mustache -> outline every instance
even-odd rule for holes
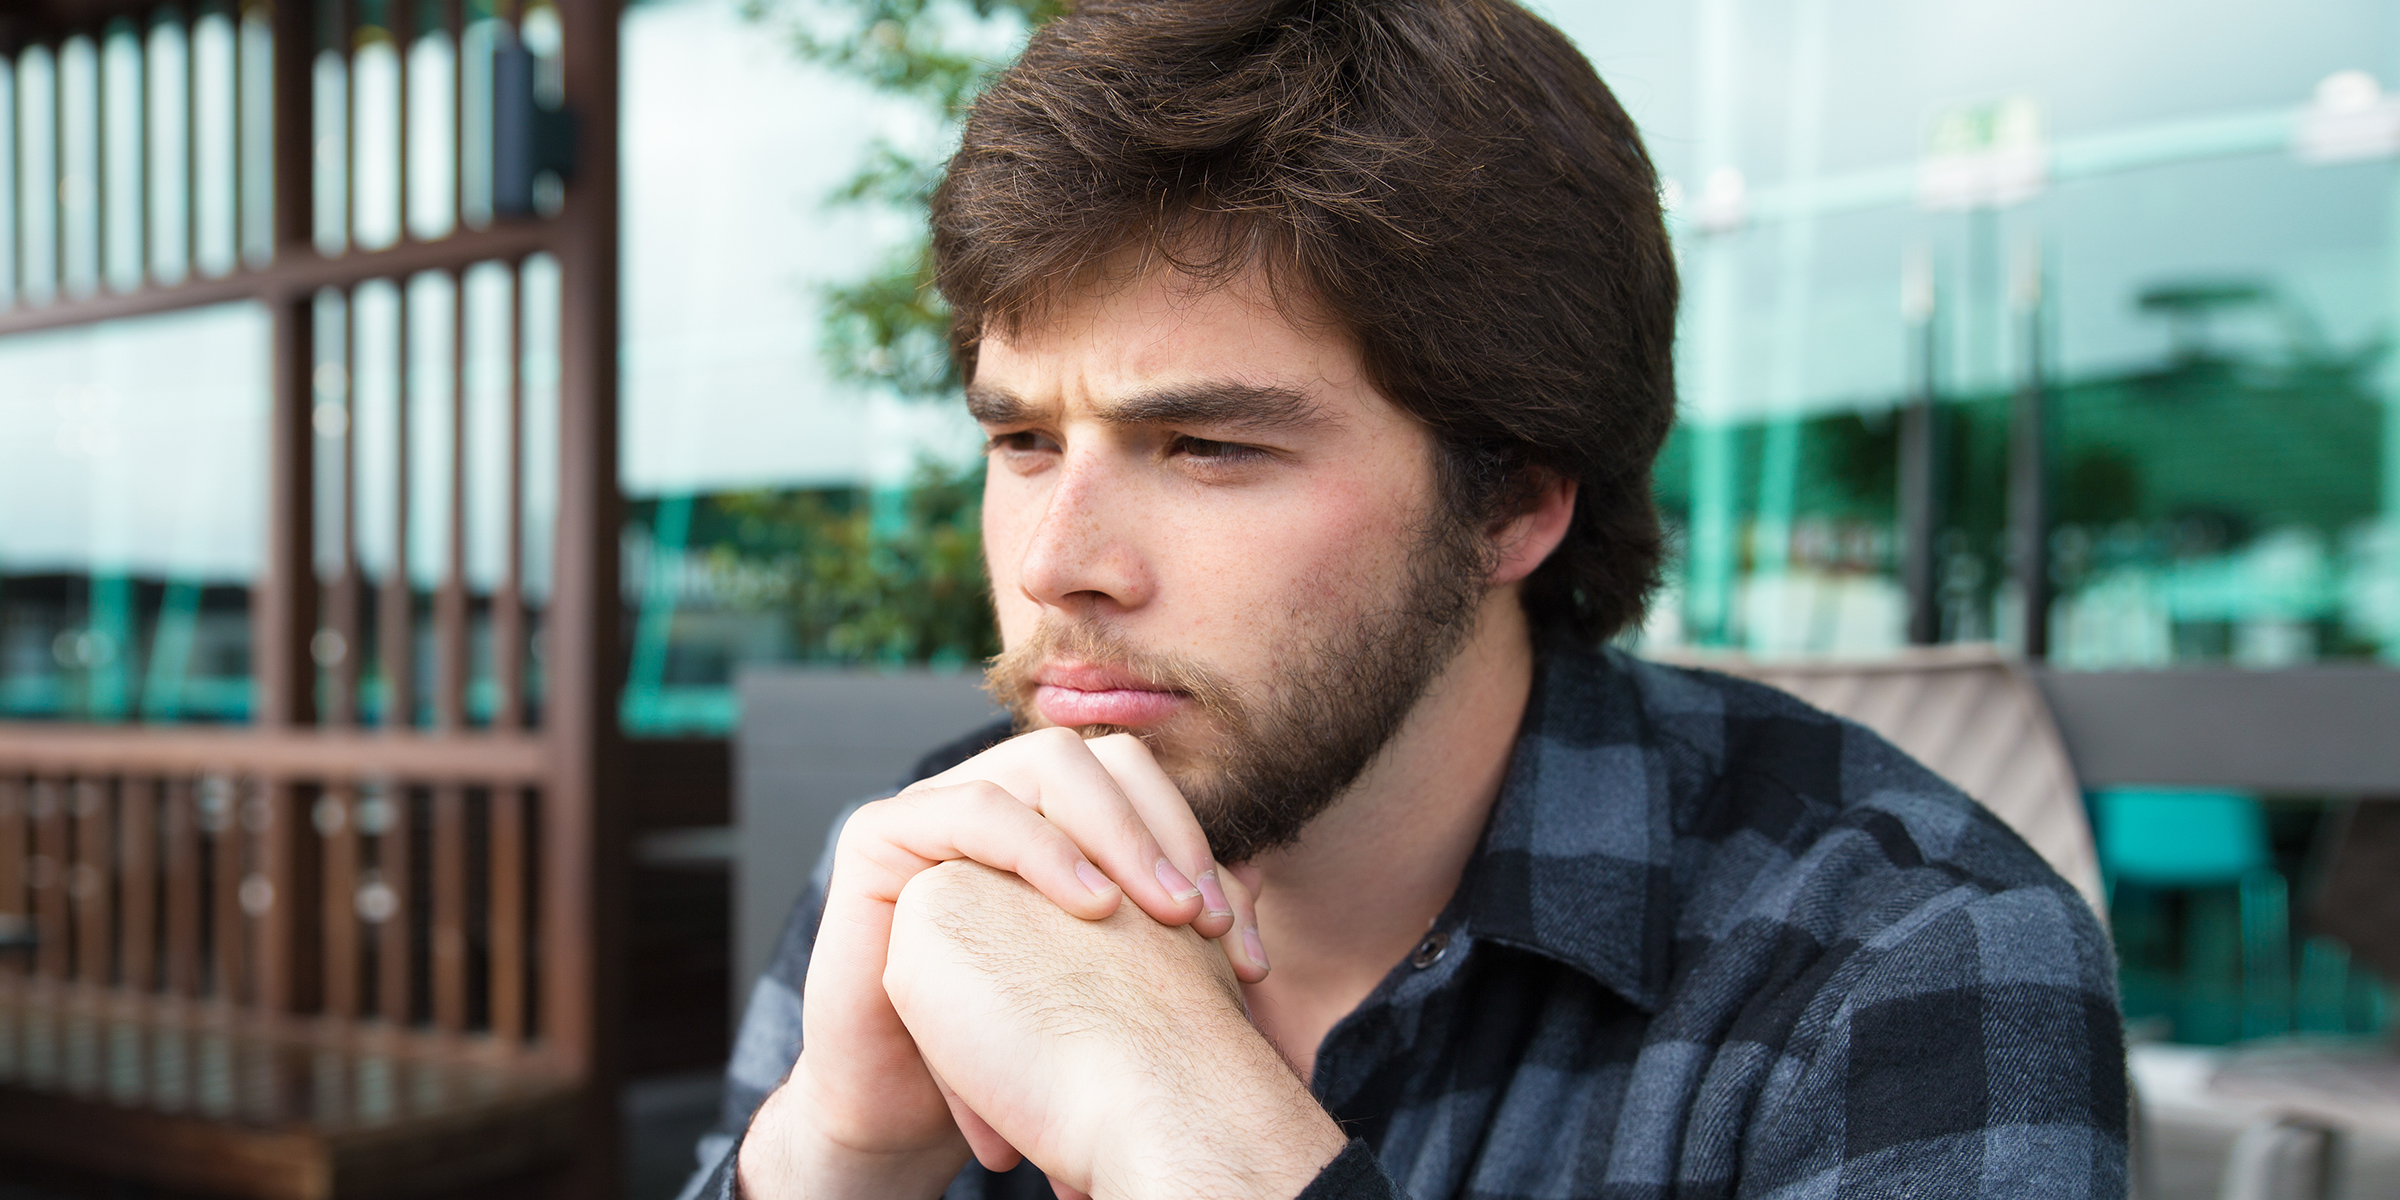
[[[1224,721],[1239,722],[1243,709],[1236,689],[1219,674],[1191,656],[1178,653],[1142,650],[1115,627],[1092,621],[1070,622],[1044,619],[1025,640],[989,660],[985,673],[984,690],[999,704],[1014,715],[1021,730],[1033,726],[1035,713],[1033,698],[1040,669],[1048,662],[1065,661],[1104,665],[1130,674],[1148,687],[1178,693],[1190,698],[1205,712]]]

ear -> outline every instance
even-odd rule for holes
[[[1488,582],[1497,587],[1519,582],[1534,572],[1563,540],[1573,518],[1578,488],[1576,480],[1536,467],[1536,476],[1523,507],[1492,529],[1492,542],[1495,552]]]

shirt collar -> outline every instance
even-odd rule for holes
[[[1452,910],[1471,937],[1518,947],[1574,967],[1647,1012],[1657,1011],[1671,971],[1675,908],[1671,885],[1673,771],[1645,702],[1645,693],[1666,673],[1614,650],[1598,651],[1559,640],[1548,645],[1539,658],[1528,709],[1497,801]]]

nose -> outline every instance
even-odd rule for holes
[[[1071,610],[1080,616],[1129,610],[1149,601],[1153,583],[1137,537],[1139,523],[1125,480],[1112,470],[1104,454],[1068,452],[1059,463],[1054,484],[1040,502],[1042,506],[1025,541],[1019,565],[1019,588],[1031,599],[1045,607]]]

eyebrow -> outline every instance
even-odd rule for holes
[[[1324,408],[1298,389],[1275,385],[1211,382],[1149,390],[1099,407],[1098,418],[1111,425],[1155,425],[1188,426],[1247,433],[1290,432],[1326,426],[1335,420]],[[1003,426],[1037,421],[1044,411],[1007,389],[975,384],[966,390],[968,412],[981,424]]]

